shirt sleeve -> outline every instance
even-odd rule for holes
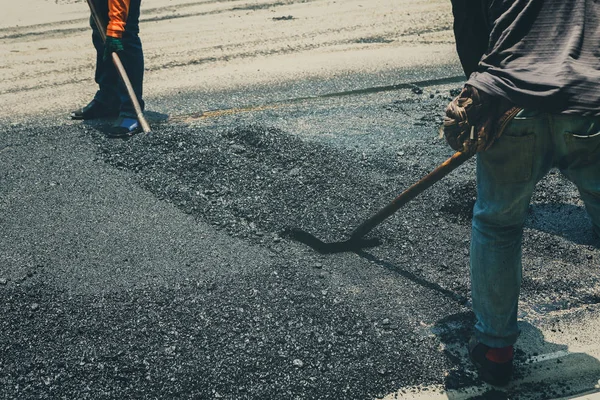
[[[454,19],[454,32],[457,52],[464,71],[467,78],[476,70],[479,62],[488,49],[490,31],[486,9],[489,7],[489,0],[451,0]]]
[[[130,5],[130,0],[108,0],[109,11],[108,16],[109,16],[109,20],[107,28],[107,35],[112,37],[121,38],[125,29],[127,19]]]

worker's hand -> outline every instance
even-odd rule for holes
[[[494,138],[490,134],[491,127],[486,124],[490,118],[490,112],[492,100],[491,96],[484,93],[469,85],[465,85],[459,95],[448,104],[443,124],[443,134],[450,147],[456,151],[471,152],[481,151],[488,148],[492,143]]]
[[[471,153],[481,152],[490,148],[496,139],[500,137],[505,127],[520,109],[514,106],[507,101],[490,95],[467,84],[456,98],[449,103],[443,123],[442,133],[448,143],[454,150]]]
[[[124,50],[123,44],[121,38],[112,37],[107,35],[104,46],[104,50],[103,61],[107,62],[107,60],[112,58],[112,52],[120,52]]]

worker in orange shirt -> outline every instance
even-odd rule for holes
[[[99,87],[92,101],[86,106],[71,113],[71,119],[83,120],[112,117],[117,118],[107,133],[108,137],[125,137],[140,131],[140,126],[132,103],[114,65],[111,60],[111,52],[117,52],[124,66],[142,110],[144,109],[144,103],[142,99],[142,93],[144,66],[143,50],[139,36],[139,21],[141,0],[96,0],[94,4],[101,21],[108,21],[108,25],[100,29],[106,29],[106,42],[103,43],[100,32],[92,17],[89,21],[93,31],[92,40],[97,53],[95,79]]]

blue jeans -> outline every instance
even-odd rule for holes
[[[111,59],[103,61],[104,47],[100,34],[92,18],[90,18],[90,24],[93,30],[92,39],[97,54],[95,80],[99,87],[94,99],[108,107],[118,109],[121,116],[126,117],[136,118],[136,112],[125,88]],[[142,46],[139,36],[139,21],[141,0],[131,0],[125,31],[122,38],[124,51],[120,52],[119,56],[130,80],[140,106],[144,110],[144,103],[142,99],[143,87],[144,61]],[[108,0],[96,0],[94,3],[101,20],[105,23],[108,21]]]
[[[522,110],[507,127],[501,138],[488,151],[477,154],[477,185],[478,197],[475,205],[472,226],[470,261],[473,310],[477,319],[475,334],[478,340],[491,347],[504,347],[515,343],[519,334],[517,323],[518,300],[522,276],[521,251],[523,228],[534,187],[553,167],[559,168],[562,173],[577,186],[596,233],[600,234],[600,118],[560,115],[552,115]]]

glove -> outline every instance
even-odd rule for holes
[[[104,50],[103,61],[105,62],[112,57],[112,52],[119,52],[124,51],[123,43],[121,38],[117,38],[109,36],[107,36],[104,46]]]
[[[501,135],[506,126],[521,109],[513,105],[506,100],[492,96],[470,85],[466,84],[459,95],[448,104],[441,133],[453,150],[472,154],[489,149],[492,145]]]

